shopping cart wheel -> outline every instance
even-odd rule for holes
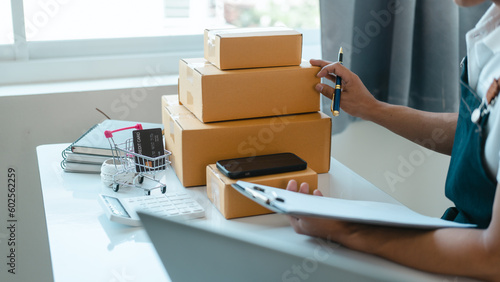
[[[138,179],[138,183],[141,184],[142,184],[144,180],[144,176],[140,176]]]
[[[161,193],[164,194],[166,193],[166,186],[162,186],[161,189]]]
[[[144,190],[144,192],[146,196],[150,196],[151,195],[151,191],[149,190]]]
[[[112,189],[114,192],[118,192],[119,188],[119,184],[115,184]]]

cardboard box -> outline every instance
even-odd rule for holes
[[[273,213],[267,209],[247,198],[230,186],[238,180],[228,178],[219,171],[214,163],[206,167],[207,179],[207,195],[210,200],[222,214],[226,219],[264,214]],[[317,187],[318,177],[316,172],[309,168],[305,169],[307,170],[262,176],[244,178],[240,180],[270,186],[285,189],[289,180],[294,179],[299,183],[306,182],[310,184],[310,195]]]
[[[307,162],[309,167],[318,173],[324,173],[329,171],[330,159],[331,120],[327,115],[320,112],[294,115],[286,115],[274,117],[212,123],[202,123],[189,111],[183,106],[178,104],[177,95],[162,96],[162,114],[166,148],[172,152],[171,160],[172,166],[184,187],[206,185],[206,166],[215,163],[219,160],[233,158],[285,152],[292,152]],[[284,115],[285,110],[280,109]]]
[[[315,89],[315,85],[321,81],[316,75],[320,69],[305,62],[299,66],[249,69],[222,71],[202,58],[180,60],[179,69],[179,101],[198,117],[202,122],[210,122],[270,116],[276,116],[276,110],[285,107],[290,114],[320,111],[320,95]]]
[[[233,69],[300,65],[302,56],[302,34],[292,29],[283,27],[272,27],[268,28],[242,28],[220,29],[205,30],[204,37],[204,57],[209,61],[222,70]]]

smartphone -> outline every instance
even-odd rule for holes
[[[279,153],[277,154],[263,155],[251,157],[238,158],[228,159],[217,161],[216,166],[223,174],[232,179],[237,179],[245,177],[259,176],[279,173],[303,170],[307,168],[307,163],[295,154],[291,153]]]

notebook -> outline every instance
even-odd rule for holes
[[[351,200],[327,197],[323,197],[299,193],[273,187],[255,184],[243,181],[239,181],[231,186],[245,196],[259,204],[275,212],[292,215],[303,216],[322,217],[367,224],[424,229],[430,229],[450,227],[473,227],[477,226],[473,224],[464,224],[440,219],[423,215],[416,212],[403,205],[370,201]]]
[[[144,213],[138,212],[143,226],[171,280],[176,282],[207,281],[227,282],[282,281],[445,281],[446,277],[423,273],[370,256],[348,251],[336,244],[322,239],[296,234],[291,227],[271,227],[266,225],[266,220],[247,224],[261,225],[262,229],[251,231],[238,228],[239,221],[231,228],[222,227],[216,222],[208,228],[205,220],[184,222]],[[273,236],[269,231],[272,228]],[[259,230],[264,231],[261,235]]]
[[[162,124],[149,123],[115,120],[105,120],[101,123],[97,124],[92,127],[84,134],[69,146],[70,150],[74,153],[98,155],[112,156],[111,149],[108,139],[104,135],[104,130],[113,130],[133,126],[139,123],[142,125],[143,129],[158,128],[163,128]],[[132,138],[132,130],[126,130],[113,133],[113,138],[116,144],[124,143],[126,140]]]
[[[220,282],[229,281],[248,282],[261,281],[300,281],[294,280],[293,266],[302,265],[305,258],[294,253],[293,249],[287,244],[274,244],[268,241],[257,244],[251,233],[235,229],[222,231],[213,229],[194,223],[189,223],[138,212],[139,217],[165,268],[172,281],[215,281]],[[368,279],[364,275],[351,270],[343,269],[338,266],[334,266],[318,261],[313,272],[308,272],[308,281],[321,281],[330,280],[333,274],[337,279],[345,281],[357,281],[361,278]]]
[[[63,161],[61,162],[61,166],[65,172],[79,172],[96,173],[100,173],[101,169],[102,163],[110,157],[108,156],[96,155],[82,154],[74,153],[69,150],[64,150],[62,154],[63,156]]]
[[[62,155],[63,159],[60,166],[67,172],[80,172],[99,173],[103,161],[111,157],[112,155],[110,143],[104,135],[104,130],[113,130],[133,126],[139,123],[143,126],[143,129],[159,128],[163,128],[163,124],[138,122],[132,121],[110,120],[104,120],[104,121],[91,127],[91,128],[70,145],[62,151]],[[128,139],[132,138],[132,130],[126,130],[113,133],[113,138],[116,144],[122,144]]]

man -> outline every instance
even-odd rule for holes
[[[359,77],[340,64],[319,60],[311,60],[311,64],[322,67],[318,75],[334,81],[337,75],[343,79],[341,106],[344,111],[354,116],[377,123],[410,140],[432,139],[432,134],[438,128],[443,141],[432,148],[439,152],[452,155],[445,189],[447,196],[457,205],[445,212],[444,219],[478,224],[478,229],[447,228],[429,231],[367,225],[310,217],[290,217],[291,223],[297,233],[329,239],[352,249],[383,257],[401,264],[430,272],[471,277],[488,280],[500,280],[500,193],[494,193],[498,190],[500,143],[500,108],[496,100],[500,87],[500,0],[493,0],[493,4],[473,30],[467,34],[468,59],[464,64],[464,72],[461,79],[462,97],[459,113],[431,113],[377,101],[365,87]],[[288,190],[306,193],[309,189],[308,183],[303,183],[299,186],[293,179],[288,185]],[[316,86],[317,91],[330,98],[335,90],[331,87],[321,83]],[[470,6],[484,2],[484,0],[455,0],[458,5]],[[317,189],[313,194],[321,196],[321,192]]]

